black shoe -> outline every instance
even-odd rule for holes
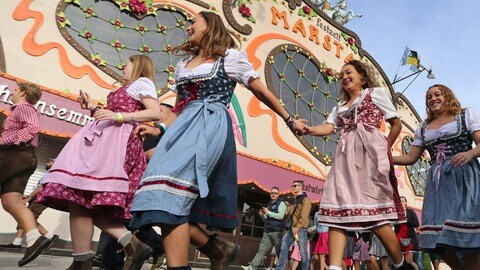
[[[56,241],[57,240],[59,239],[59,235],[55,234],[54,234],[50,240],[49,238],[49,242],[46,246],[44,250],[44,251],[48,251],[53,245]]]
[[[17,250],[21,249],[22,246],[20,245],[16,245],[12,243],[8,244],[0,244],[0,250]]]
[[[102,268],[104,267],[103,262],[103,257],[101,253],[96,253],[93,258],[93,266],[96,267]]]
[[[31,247],[27,247],[27,249],[23,258],[18,262],[18,266],[20,267],[25,265],[37,258],[50,242],[50,239],[47,238],[43,236],[40,236]]]

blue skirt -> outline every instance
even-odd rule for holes
[[[462,252],[476,252],[480,251],[480,166],[477,158],[471,161],[463,167],[453,167],[450,163],[450,159],[446,158],[441,165],[438,184],[433,179],[439,175],[434,175],[437,164],[433,163],[428,175],[422,212],[422,222],[420,238],[420,247],[427,250],[436,250],[441,252],[442,249],[451,249]]]
[[[169,128],[159,143],[146,169],[132,206],[132,218],[129,226],[136,228],[164,224],[171,224],[176,225],[190,222],[204,224],[210,229],[231,230],[235,229],[238,223],[236,214],[238,189],[237,184],[236,151],[231,119],[224,105],[220,103],[211,103],[207,101],[196,101],[188,104]]]

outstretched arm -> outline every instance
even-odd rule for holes
[[[425,148],[417,146],[413,146],[412,148],[406,155],[396,156],[393,157],[393,164],[400,165],[411,165],[415,163],[421,156]]]
[[[326,136],[332,134],[334,131],[334,125],[330,123],[324,123],[324,124],[316,126],[309,127],[308,131],[308,135],[309,134],[313,136]]]

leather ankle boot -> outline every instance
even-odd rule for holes
[[[133,235],[130,243],[124,248],[125,252],[125,261],[123,270],[140,270],[145,261],[150,257],[153,251],[150,247],[141,241],[134,235]]]
[[[211,265],[210,269],[217,270],[222,270],[227,269],[229,264],[233,261],[240,247],[239,245],[228,241],[222,240],[217,238],[215,234],[209,237],[208,242],[203,246],[197,249],[208,257],[209,257]]]

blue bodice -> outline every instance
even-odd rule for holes
[[[452,156],[458,153],[467,151],[472,149],[472,145],[473,139],[471,134],[468,130],[466,126],[465,117],[465,110],[462,110],[460,117],[457,118],[457,132],[449,135],[443,136],[431,141],[425,142],[425,147],[429,153],[432,160],[436,160],[440,148],[443,152],[446,156]],[[422,129],[422,136],[424,132],[424,129]],[[442,147],[437,147],[442,144]]]
[[[224,58],[218,58],[216,61],[210,73],[198,76],[180,78],[176,83],[177,90],[180,97],[180,102],[184,101],[200,100],[209,99],[218,101],[227,106],[230,102],[236,85],[236,82],[229,78],[224,68]]]

